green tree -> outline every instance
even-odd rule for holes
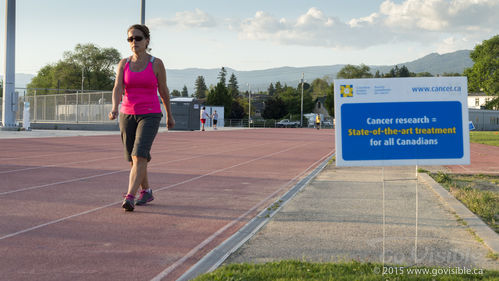
[[[305,82],[303,84],[303,89],[304,91],[308,91],[311,90],[311,85],[309,83]],[[297,90],[301,92],[302,86],[302,85],[300,82],[297,86]]]
[[[239,96],[240,92],[239,93],[239,88],[236,76],[232,72],[230,79],[229,78],[229,83],[227,87],[230,95],[234,98],[236,98]]]
[[[186,86],[185,84],[181,92],[181,96],[184,97],[188,97],[188,90]]]
[[[324,80],[320,78],[318,78],[314,80],[311,85],[311,93],[312,99],[316,99],[316,98],[325,96],[327,93],[329,89],[329,84]]]
[[[219,82],[223,84],[225,87],[226,83],[226,78],[227,72],[225,68],[223,67],[222,67],[218,75]]]
[[[372,78],[373,76],[370,72],[370,67],[363,64],[362,64],[358,66],[348,64],[348,65],[344,66],[339,72],[338,71],[337,78],[351,79],[356,78]]]
[[[397,64],[396,66],[392,68],[389,72],[383,75],[383,77],[387,78],[398,77],[414,77],[418,75],[415,73],[410,72],[408,68],[404,65],[403,66],[399,68]]]
[[[433,77],[433,75],[429,72],[420,72],[415,75],[417,77]]]
[[[52,88],[72,89],[76,89],[72,86],[78,85],[77,89],[81,88],[81,69],[76,64],[65,61],[61,61],[55,65],[52,71],[52,76],[53,74],[52,80],[56,83],[57,87]],[[109,78],[113,77],[114,82],[114,74],[110,74]],[[101,88],[106,90],[108,88]]]
[[[384,76],[389,78],[392,77],[398,77],[399,69],[397,65],[389,71],[389,72]]]
[[[332,83],[327,92],[325,103],[328,113],[330,116],[334,116],[334,83],[333,85]]]
[[[411,75],[410,71],[408,69],[404,64],[400,69],[397,77],[410,77]]]
[[[231,110],[232,101],[232,97],[229,93],[226,86],[221,81],[214,87],[216,88],[211,89],[207,97],[206,103],[207,105],[220,106],[224,106],[224,115],[226,116],[230,116]]]
[[[301,112],[300,111],[300,95],[297,90],[291,87],[287,87],[283,89],[283,91],[277,97],[281,98],[285,105],[286,111],[293,114]]]
[[[278,95],[283,92],[283,88],[280,82],[281,81],[277,81],[275,85],[275,94]]]
[[[300,90],[290,87],[286,86],[282,92],[278,96],[284,102],[286,111],[292,114],[301,114],[301,86]],[[305,113],[313,111],[314,104],[309,90],[304,91],[303,100],[303,108]]]
[[[195,82],[195,92],[194,96],[198,99],[204,99],[208,90],[207,86],[206,86],[204,77],[202,76],[198,76]]]
[[[89,43],[90,44],[77,44],[74,51],[66,51],[63,56],[65,62],[74,64],[82,69],[85,77],[85,88],[95,90],[108,89],[112,89],[114,85],[114,79],[115,74],[113,68],[120,60],[121,54],[114,48],[100,48],[93,44]]]
[[[463,76],[462,75],[461,73],[453,72],[447,73],[449,72],[444,72],[442,75],[442,76],[447,77]]]
[[[487,40],[483,40],[482,44],[476,45],[474,49],[470,54],[470,56],[474,63],[473,67],[465,69],[465,74],[468,78],[468,86],[470,90],[475,92],[482,91],[489,95],[499,95],[499,34]]]
[[[230,119],[243,119],[245,116],[245,112],[244,107],[240,104],[241,100],[237,99],[239,100],[233,100],[231,108],[231,112],[229,116]]]
[[[247,113],[249,109],[248,94],[250,93],[247,91],[245,91],[243,95],[236,99],[237,102],[241,107],[244,112],[243,117],[246,116],[246,117],[248,116]],[[254,108],[253,106],[252,110],[252,112]],[[239,117],[238,119],[240,119]]]
[[[29,88],[55,88],[53,81],[54,82],[55,82],[53,77],[54,75],[54,71],[55,65],[46,65],[39,70],[36,76],[32,78],[31,82],[26,86]],[[38,92],[38,93],[43,94],[45,94],[49,91],[47,91],[43,93],[42,92]],[[72,87],[70,88],[74,88],[76,87]]]
[[[92,44],[78,44],[73,52],[67,51],[63,54],[63,59],[56,63],[47,65],[41,68],[37,74],[28,85],[28,88],[51,88],[80,89],[82,85],[82,73],[84,77],[84,89],[89,90],[111,90],[113,87],[115,74],[113,68],[119,61],[121,56],[117,50],[113,48],[100,48]],[[44,93],[39,91],[38,93]]]
[[[268,91],[268,95],[270,96],[274,96],[274,95],[276,91],[274,87],[273,83],[270,83],[270,84],[267,91]]]
[[[263,113],[262,112],[262,117],[266,119],[280,119],[283,117],[288,113],[286,109],[285,105],[283,101],[280,97],[276,96],[276,97],[268,99],[265,103],[265,107]]]
[[[179,91],[175,89],[171,92],[171,96],[174,97],[180,97],[181,95],[180,91]]]
[[[29,88],[38,88],[37,94],[48,94],[53,92],[47,89],[60,89],[58,88],[67,89],[81,89],[81,69],[76,66],[75,64],[64,61],[59,61],[58,63],[50,65],[50,64],[45,66],[40,69],[35,77],[31,81],[27,86]],[[27,92],[32,93],[32,90]]]
[[[484,108],[490,110],[498,110],[499,108],[499,96],[498,96],[493,99],[489,101],[485,104]]]
[[[218,76],[219,81],[215,87],[210,89],[208,96],[206,101],[207,105],[224,106],[224,116],[230,116],[232,103],[233,100],[226,86],[226,71],[224,67],[222,67]]]
[[[0,97],[3,97],[3,80],[4,79],[0,80]]]

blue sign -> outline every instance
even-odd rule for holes
[[[470,163],[468,114],[467,101],[467,77],[411,77],[409,78],[348,79],[338,79],[334,81],[336,130],[335,134],[336,156],[336,166],[384,166],[407,165],[461,165]]]
[[[346,103],[341,106],[341,120],[342,152],[343,160],[391,160],[414,159],[454,159],[463,157],[463,133],[461,113],[462,107],[461,103],[456,101],[442,101],[440,102],[404,102],[382,103]]]
[[[469,130],[474,130],[475,128],[475,127],[472,121],[469,121]]]

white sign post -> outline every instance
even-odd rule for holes
[[[433,77],[427,78],[349,79],[334,80],[336,131],[336,166],[383,166],[416,165],[416,218],[414,260],[417,264],[418,210],[418,190],[417,165],[436,165],[469,164],[470,160],[468,111],[467,104],[467,77]],[[383,265],[385,254],[385,182],[383,169],[383,207]]]

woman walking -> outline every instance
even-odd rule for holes
[[[127,39],[133,54],[128,58],[121,60],[118,66],[112,100],[112,110],[108,116],[112,120],[118,117],[118,110],[120,102],[123,96],[119,118],[121,136],[124,147],[125,157],[131,164],[129,179],[128,191],[122,205],[125,211],[133,211],[135,205],[143,205],[154,199],[147,177],[147,165],[151,159],[150,150],[155,137],[158,131],[162,114],[158,97],[158,91],[166,112],[167,128],[172,129],[175,124],[170,107],[169,91],[166,80],[166,72],[163,62],[149,54],[150,33],[147,26],[138,24],[130,27],[127,32]],[[135,202],[135,196],[140,186],[140,196]]]

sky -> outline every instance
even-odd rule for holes
[[[266,69],[285,66],[294,67],[343,64],[391,65],[415,60],[433,52],[441,54],[465,49],[469,49],[499,33],[499,0],[254,0],[250,1],[228,0],[146,0],[146,23],[151,29],[151,54],[162,59],[167,69],[206,68],[229,67],[240,71]],[[126,32],[130,25],[140,22],[140,0],[17,0],[16,5],[16,73],[36,74],[43,66],[58,62],[66,51],[72,51],[77,44],[93,43],[102,48],[114,47],[125,57],[131,55]],[[0,0],[0,37],[2,41],[0,45],[0,73],[4,73],[5,53],[5,14],[6,0]]]

